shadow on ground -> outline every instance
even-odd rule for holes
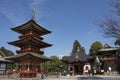
[[[104,78],[100,77],[78,77],[77,80],[102,80]]]

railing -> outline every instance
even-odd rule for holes
[[[100,59],[104,61],[107,60],[116,60],[116,58],[114,57],[108,57],[110,58],[106,57],[104,58]]]
[[[33,70],[27,71],[28,70],[23,70],[21,71],[20,72],[20,78],[31,78],[36,77],[37,73],[36,71],[31,71]]]
[[[32,52],[40,54],[44,54],[44,52],[43,51],[35,50],[18,50],[15,52],[19,54],[20,53],[28,52]]]
[[[43,40],[43,37],[40,37],[39,35],[31,33],[27,34],[24,35],[20,36],[19,35],[19,39],[22,39],[29,36],[33,36],[41,40]]]

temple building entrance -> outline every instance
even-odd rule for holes
[[[110,45],[106,44],[105,43],[104,47],[97,52],[97,56],[101,57],[100,58],[101,67],[100,65],[101,70],[104,70],[104,73],[108,73],[117,74],[119,73],[118,67],[119,67],[117,63],[118,59],[119,59],[118,56],[120,54],[119,51],[120,49],[118,48],[111,47]]]
[[[86,63],[83,67],[83,74],[88,75],[90,70],[91,70],[91,65],[88,63]]]
[[[78,75],[82,75],[83,70],[81,65],[76,65],[74,66],[75,70],[75,74]]]
[[[71,76],[79,75],[83,75],[83,68],[86,63],[90,63],[88,64],[91,65],[91,63],[95,60],[94,57],[87,55],[85,52],[81,51],[78,49],[77,52],[73,53],[70,54],[73,54],[67,57],[62,59],[62,61],[66,63],[67,65],[68,63],[68,71]]]

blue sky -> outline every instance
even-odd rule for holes
[[[32,6],[35,5],[35,18],[36,22],[45,28],[52,31],[52,33],[44,36],[45,41],[49,43],[53,44],[53,46],[45,49],[45,55],[48,56],[55,55],[60,56],[66,54],[70,54],[71,51],[73,46],[73,42],[76,40],[78,40],[83,47],[85,48],[87,54],[89,51],[90,47],[93,42],[98,41],[102,42],[102,44],[109,43],[107,44],[113,45],[114,43],[114,39],[109,38],[105,38],[104,39],[103,34],[100,29],[95,23],[97,19],[100,19],[110,13],[111,6],[109,5],[111,1],[112,0],[0,0],[0,27],[1,25],[0,34],[0,46],[4,46],[6,48],[11,50],[15,52],[15,50],[20,49],[6,43],[8,42],[18,40],[18,38],[19,34],[10,30],[10,28],[12,28],[20,25],[23,24],[31,19],[32,15]]]

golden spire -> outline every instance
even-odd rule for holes
[[[33,5],[32,10],[32,20],[35,20],[35,5]]]

